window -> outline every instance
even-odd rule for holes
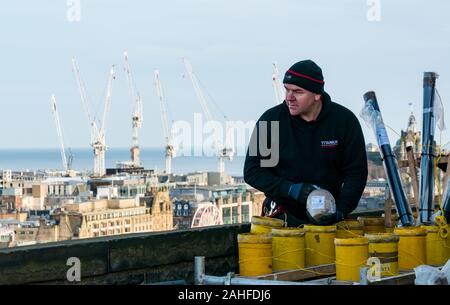
[[[242,222],[248,222],[250,221],[249,212],[249,205],[243,205],[242,208],[241,213],[242,211]]]
[[[233,206],[235,207],[232,207],[232,223],[237,223],[238,221],[238,219],[237,206]]]
[[[231,209],[229,208],[222,208],[223,222],[223,224],[229,224],[233,223],[231,221]]]

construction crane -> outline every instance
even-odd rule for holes
[[[197,78],[193,72],[192,66],[186,58],[183,58],[183,63],[192,83],[198,99],[200,103],[205,116],[207,121],[212,121],[212,116],[208,109],[207,105],[206,100],[200,87]],[[227,159],[231,161],[233,158],[234,153],[233,149],[226,146],[219,145],[218,139],[214,139],[214,146],[218,149],[218,153],[219,163],[218,169],[220,173],[225,173],[225,167],[224,160]]]
[[[275,95],[275,102],[277,105],[283,102],[284,100],[284,96],[282,92],[282,85],[280,79],[279,71],[276,63],[273,63],[272,86],[273,84]]]
[[[165,102],[165,98],[163,89],[161,83],[159,72],[158,70],[154,70],[154,82],[160,102],[161,115],[163,126],[165,137],[166,144],[165,151],[165,174],[172,174],[171,167],[171,162],[173,157],[175,157],[175,151],[174,147],[172,143],[172,137],[171,130],[169,127]]]
[[[141,166],[140,158],[139,137],[139,130],[142,125],[143,105],[139,93],[135,94],[135,89],[134,85],[131,71],[130,66],[128,60],[128,54],[127,51],[124,52],[125,62],[124,68],[128,83],[128,88],[129,94],[133,104],[132,127],[132,146],[130,150],[131,154],[131,161],[133,166],[137,167]]]
[[[82,103],[90,125],[91,145],[93,148],[94,157],[93,176],[104,176],[106,172],[105,167],[105,153],[108,148],[106,144],[105,137],[106,118],[109,111],[110,102],[112,90],[112,82],[115,78],[115,64],[111,67],[108,80],[104,107],[102,119],[99,123],[102,125],[99,130],[95,117],[92,117],[90,112],[85,89],[81,77],[79,68],[75,58],[72,58],[72,65],[75,76],[80,93]]]
[[[70,169],[70,165],[66,157],[66,155],[64,145],[63,137],[60,124],[59,115],[57,107],[56,100],[54,95],[52,95],[51,98],[51,107],[55,122],[57,132],[60,144],[60,150],[63,167],[65,172],[68,172]]]

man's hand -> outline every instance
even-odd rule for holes
[[[304,183],[291,184],[288,194],[289,197],[295,200],[301,204],[302,205],[306,207],[307,200],[310,193],[315,190],[320,189],[318,186],[312,184]]]

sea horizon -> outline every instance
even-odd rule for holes
[[[63,170],[60,148],[41,148],[0,148],[0,170],[26,171],[29,170]],[[192,172],[207,171],[218,171],[218,158],[214,156],[180,156],[172,158],[172,172],[175,174],[184,174]],[[141,163],[145,169],[153,169],[158,172],[162,172],[165,167],[165,148],[153,147],[141,147]],[[73,156],[72,169],[82,171],[88,171],[92,170],[93,164],[93,157],[92,148],[84,147],[66,149],[66,157],[71,150]],[[114,147],[108,149],[105,155],[105,164],[106,168],[116,168],[116,162],[127,161],[131,159],[129,147]],[[236,156],[230,161],[225,159],[225,171],[228,175],[237,176],[242,176],[244,160],[245,156]]]

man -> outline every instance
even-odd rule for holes
[[[266,197],[263,206],[263,215],[287,220],[289,227],[307,223],[326,225],[335,223],[343,219],[356,208],[366,183],[368,172],[364,137],[358,120],[352,112],[343,106],[331,101],[330,97],[324,90],[324,80],[321,68],[311,60],[305,60],[296,63],[286,72],[283,81],[286,91],[286,97],[284,102],[266,111],[259,119],[253,133],[251,142],[257,139],[257,153],[252,152],[249,145],[244,167],[244,179],[248,184],[265,193]],[[309,194],[317,188],[325,189],[331,193],[335,199],[337,212],[319,223],[315,222],[306,212],[306,202]],[[262,166],[262,161],[267,159],[266,154],[260,154],[261,135],[268,138],[266,143],[278,145],[279,160],[274,166]],[[272,122],[278,122],[279,134],[271,134],[277,131],[271,129]],[[274,136],[279,138],[274,142]],[[267,125],[260,125],[265,121]],[[268,126],[264,130],[261,126]]]

